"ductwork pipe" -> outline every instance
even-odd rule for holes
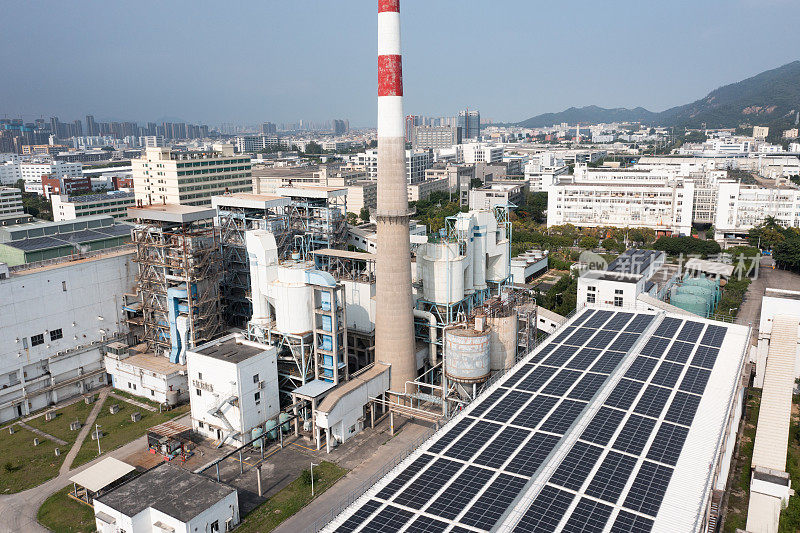
[[[426,318],[429,322],[429,345],[431,366],[437,366],[437,350],[436,346],[437,336],[437,322],[436,318],[432,313],[425,311],[415,309],[413,312],[415,317],[420,318]]]

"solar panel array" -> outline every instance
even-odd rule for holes
[[[602,532],[610,521],[612,532],[649,532],[652,528],[712,370],[727,328],[689,320],[667,317],[659,325],[599,409],[551,475],[515,529],[537,533],[558,531]],[[542,511],[548,509],[559,510],[543,520]]]
[[[514,530],[540,532],[564,531],[599,532],[612,520],[612,531],[650,531],[704,388],[725,333],[724,327],[665,317],[649,341],[648,355],[638,355],[593,416],[587,407],[604,399],[597,396],[654,319],[654,315],[588,309],[512,372],[492,393],[478,399],[457,422],[431,440],[427,448],[346,519],[335,531],[490,531],[532,485],[534,477],[544,484]],[[578,436],[573,429],[579,419],[585,427]],[[689,342],[676,346],[675,337]],[[547,462],[549,475],[542,472]]]

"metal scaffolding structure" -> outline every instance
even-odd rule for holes
[[[315,268],[329,273],[340,282],[353,282],[374,285],[375,281],[375,255],[361,252],[353,252],[326,248],[312,252]],[[368,330],[355,328],[352,324],[348,324],[347,331],[347,351],[348,369],[350,373],[355,373],[375,361],[375,335],[374,326]]]
[[[216,222],[222,256],[222,270],[221,291],[223,314],[226,324],[233,327],[245,328],[252,314],[252,306],[250,298],[250,272],[245,240],[245,232],[253,229],[265,229],[275,236],[279,258],[288,259],[296,252],[304,259],[311,251],[321,248],[344,247],[346,240],[346,189],[319,187],[292,187],[279,189],[280,196],[261,195],[242,193],[214,197],[212,201],[217,211]]]
[[[220,268],[219,246],[214,230],[195,222],[177,223],[165,220],[149,219],[143,216],[137,218],[137,222],[132,231],[133,242],[136,248],[134,262],[138,265],[137,291],[141,304],[141,324],[143,328],[143,339],[148,345],[148,349],[160,355],[174,347],[172,337],[175,325],[175,309],[170,309],[170,300],[179,296],[181,303],[180,310],[187,318],[187,330],[186,341],[190,348],[212,339],[221,333],[223,328],[221,317],[219,292]]]

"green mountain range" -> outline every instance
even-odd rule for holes
[[[686,127],[700,127],[704,124],[709,128],[733,128],[739,126],[765,125],[783,129],[795,123],[800,106],[800,60],[775,68],[739,82],[720,87],[701,99],[686,105],[674,107],[658,113],[639,107],[632,109],[621,108],[609,109],[593,106],[578,108],[572,107],[559,113],[548,113],[532,117],[517,124],[524,127],[544,127],[565,122],[571,124],[582,123],[639,122],[652,125]]]

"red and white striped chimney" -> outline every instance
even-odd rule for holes
[[[401,54],[399,0],[378,0],[378,184],[377,215],[376,305],[375,360],[391,365],[390,389],[399,392],[406,390],[406,382],[416,379],[416,367],[414,345],[410,256],[409,213],[407,191],[403,104],[402,61]]]

